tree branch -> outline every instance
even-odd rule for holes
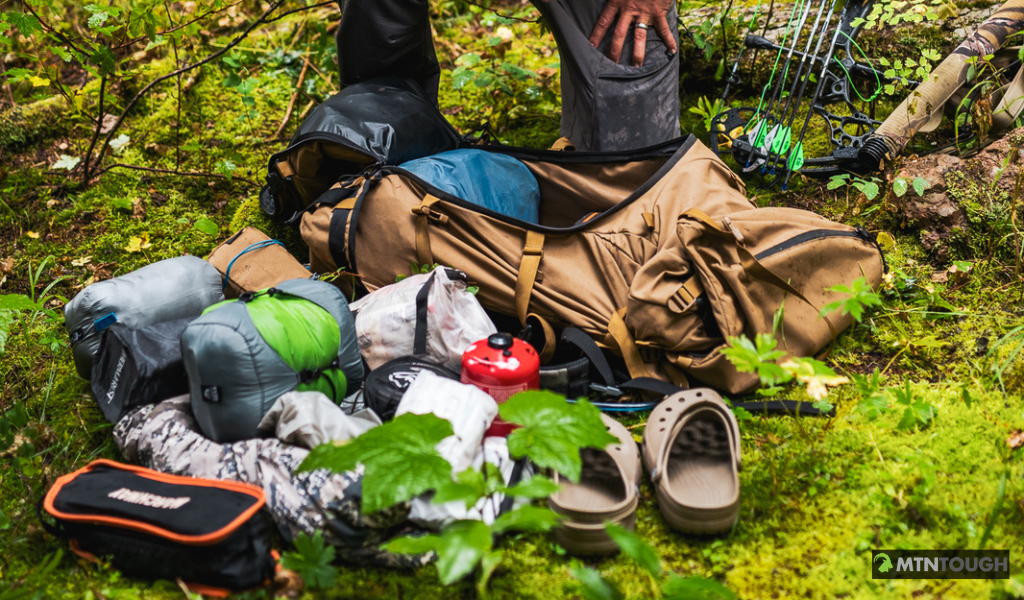
[[[279,0],[274,3],[257,19],[222,49],[197,62],[178,69],[155,79],[148,84],[141,90],[128,102],[123,111],[111,128],[104,139],[99,150],[99,156],[102,157],[104,151],[125,118],[139,101],[154,87],[164,81],[199,67],[212,61],[225,53],[246,38],[256,27],[265,22],[266,18],[282,4],[285,0]],[[87,163],[91,157],[87,155],[83,161]],[[89,180],[89,174],[86,170],[85,180]]]

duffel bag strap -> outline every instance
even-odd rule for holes
[[[625,363],[631,377],[636,378],[650,377],[650,374],[633,337],[624,320],[626,309],[624,308],[613,313],[609,321],[608,328],[609,334],[616,345]]]
[[[551,359],[554,354],[556,348],[556,344],[554,330],[550,323],[546,319],[535,313],[529,313],[527,316],[527,328],[530,322],[534,321],[538,323],[544,338],[544,343],[539,352],[539,357],[541,364],[547,364]]]
[[[514,296],[514,303],[517,317],[521,324],[525,326],[529,308],[530,297],[537,277],[542,256],[545,238],[544,234],[536,231],[526,230],[526,237],[519,269]]]
[[[430,240],[429,223],[431,219],[443,224],[449,220],[447,216],[432,210],[432,206],[442,200],[430,194],[426,194],[420,204],[411,211],[416,215],[415,236],[417,259],[420,265],[432,266],[434,262]]]

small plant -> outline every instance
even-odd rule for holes
[[[697,106],[688,108],[689,112],[699,115],[703,119],[704,131],[710,132],[714,120],[725,108],[723,101],[719,98],[712,102],[706,96],[702,96],[698,99]]]
[[[905,408],[897,429],[912,429],[920,427],[926,427],[931,424],[937,414],[937,410],[935,406],[917,397],[912,390],[909,379],[906,379],[902,388],[889,388],[897,403]]]
[[[880,193],[879,179],[875,177],[865,179],[845,173],[831,177],[827,185],[827,189],[834,190],[845,186],[854,188],[861,192],[869,202],[874,200]]]
[[[924,193],[930,186],[929,182],[924,177],[915,177],[912,181],[902,177],[894,179],[892,190],[897,197],[902,197],[907,193],[909,189],[913,189],[919,197],[924,195]]]
[[[619,547],[624,555],[641,567],[652,580],[651,594],[644,597],[665,600],[736,600],[737,596],[730,590],[716,580],[700,577],[683,577],[671,572],[666,572],[655,549],[646,543],[638,535],[610,522],[605,526],[609,535]],[[622,600],[625,596],[615,585],[608,581],[595,569],[588,567],[572,568],[572,574],[583,585],[582,596],[588,600]]]
[[[322,468],[343,472],[364,467],[362,511],[373,513],[431,491],[435,492],[432,502],[439,503],[460,500],[471,506],[498,493],[527,499],[544,498],[557,491],[557,485],[539,475],[515,486],[507,486],[493,467],[482,471],[472,468],[452,476],[452,467],[436,450],[437,443],[453,434],[451,423],[433,415],[404,414],[342,445],[325,444],[313,449],[299,470]],[[571,405],[554,393],[533,391],[518,394],[499,406],[500,417],[521,426],[508,437],[509,454],[516,459],[525,457],[540,467],[556,470],[571,481],[578,481],[583,467],[579,449],[587,447],[602,448],[617,440],[606,431],[597,408],[584,400]],[[436,553],[439,578],[447,586],[476,571],[478,595],[485,596],[489,579],[503,558],[503,552],[494,548],[495,536],[511,531],[544,532],[553,528],[559,520],[551,510],[527,504],[502,515],[490,525],[476,520],[458,520],[444,527],[439,534],[395,538],[383,547],[389,551],[410,554]]]
[[[323,538],[322,533],[318,531],[312,536],[301,534],[295,538],[294,543],[296,550],[283,553],[281,560],[281,567],[297,572],[301,576],[305,585],[312,589],[325,589],[333,586],[337,575],[337,569],[332,565],[335,555],[334,547],[326,544]]]
[[[858,323],[862,321],[863,315],[866,309],[873,306],[880,306],[882,302],[879,294],[875,293],[871,286],[863,276],[854,280],[851,286],[837,285],[827,289],[831,291],[849,296],[848,297],[829,303],[821,309],[820,316],[825,317],[832,312],[840,310],[842,315],[850,314]]]

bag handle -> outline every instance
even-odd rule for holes
[[[436,273],[432,273],[417,293],[415,298],[416,314],[416,320],[414,338],[413,355],[423,355],[427,353],[427,324],[429,295],[434,283]]]
[[[415,239],[417,258],[420,265],[434,265],[434,260],[431,248],[429,228],[429,221],[432,219],[442,224],[447,223],[449,217],[431,209],[433,206],[442,201],[437,197],[430,194],[425,194],[420,204],[412,209],[412,213],[416,215],[415,230]]]
[[[517,316],[521,324],[525,326],[529,310],[529,304],[535,282],[537,277],[542,256],[545,239],[544,234],[537,231],[527,230],[515,288],[514,301]]]

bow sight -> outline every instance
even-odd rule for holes
[[[831,23],[837,0],[821,0],[815,9],[813,0],[796,0],[779,44],[751,32],[745,38],[721,98],[724,105],[731,86],[739,83],[737,68],[746,49],[776,53],[768,82],[762,87],[758,105],[726,109],[711,121],[711,148],[718,154],[731,153],[743,172],[760,172],[767,188],[781,180],[784,190],[793,171],[814,176],[830,176],[841,172],[863,170],[857,152],[881,122],[874,117],[874,104],[883,84],[895,82],[869,64],[855,59],[855,50],[863,56],[855,40],[872,8],[872,0],[851,0],[844,6],[838,21]],[[826,156],[805,157],[804,140],[814,114],[826,123],[833,150]],[[866,98],[855,84],[854,78],[873,83],[875,90]],[[813,76],[817,80],[811,100],[804,104],[803,96]],[[809,31],[805,26],[812,11],[816,13]],[[759,6],[750,22],[752,31],[757,20]],[[794,125],[798,122],[800,130],[794,134]]]

